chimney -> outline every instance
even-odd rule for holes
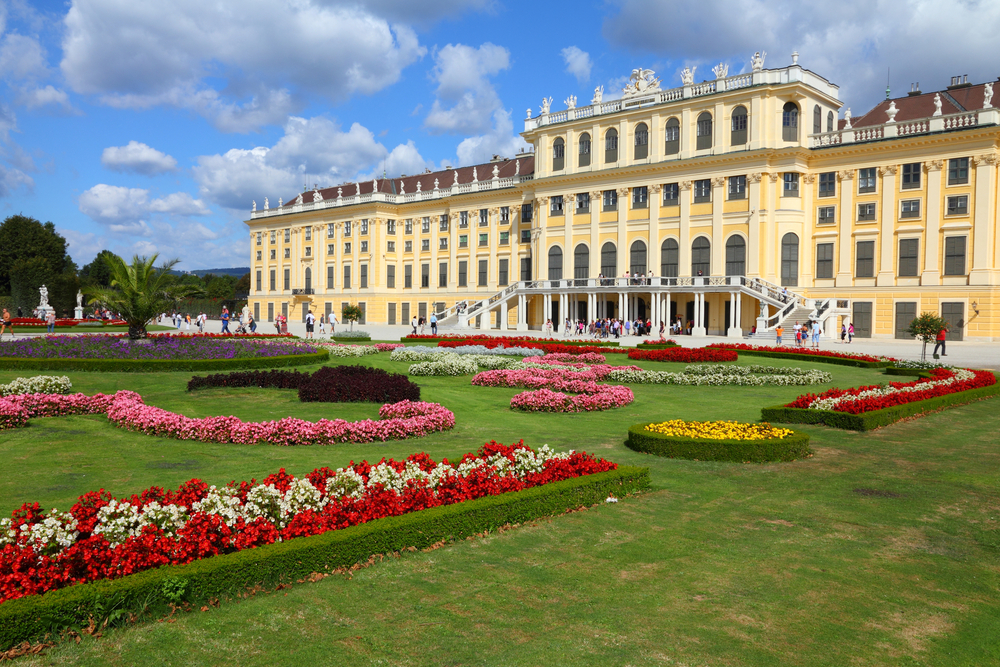
[[[911,88],[907,96],[918,96],[922,94],[919,86],[919,82],[911,83]]]
[[[951,84],[946,88],[949,90],[960,88],[969,87],[971,84],[968,83],[968,74],[951,77]]]

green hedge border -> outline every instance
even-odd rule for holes
[[[650,344],[640,343],[635,346],[636,349],[644,349],[648,350],[661,349],[668,349],[678,347],[682,347],[678,344],[662,344],[658,343],[654,344]]]
[[[630,426],[625,446],[635,451],[671,458],[680,458],[704,461],[723,461],[759,463],[777,461],[791,461],[808,456],[811,452],[809,445],[810,438],[808,434],[797,432],[783,439],[758,440],[696,439],[677,436],[669,436],[646,431],[645,427],[654,422],[646,422]]]
[[[513,523],[521,523],[603,501],[609,494],[622,495],[650,488],[649,468],[624,466],[612,471],[574,478],[528,489],[371,521],[360,525],[175,566],[166,566],[117,579],[78,585],[0,604],[0,652],[25,641],[33,641],[63,629],[85,625],[90,617],[100,620],[112,604],[115,611],[148,615],[168,610],[162,590],[165,579],[181,579],[187,583],[185,601],[196,605],[212,599],[231,599],[244,592],[292,582],[316,573],[365,562],[372,554],[397,552],[410,547],[424,548],[444,540],[460,539]]]
[[[146,372],[201,371],[260,368],[273,368],[319,364],[329,360],[329,351],[322,350],[317,352],[297,355],[286,355],[271,357],[258,357],[234,359],[184,360],[116,359],[77,359],[57,358],[29,359],[0,357],[0,370],[52,370],[75,371],[116,372]]]
[[[869,362],[861,360],[815,355],[804,354],[750,350],[746,350],[734,348],[712,348],[715,349],[732,349],[740,355],[759,356],[771,358],[791,359],[801,361],[833,364],[837,365],[850,366],[865,368],[885,368],[891,366],[891,362]]]
[[[774,406],[761,409],[761,419],[774,423],[807,424],[821,424],[840,429],[859,431],[868,431],[892,424],[903,419],[950,407],[961,405],[1000,395],[1000,383],[991,386],[964,391],[860,414],[853,414],[830,411]]]

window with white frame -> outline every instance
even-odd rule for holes
[[[469,223],[468,218],[469,216],[468,211],[462,211],[459,215],[459,228],[467,228]]]
[[[424,251],[429,251],[430,249],[430,239],[422,239],[421,242],[421,250]]]
[[[912,200],[905,200],[901,201],[900,218],[915,218],[920,217],[920,199],[914,199]]]
[[[412,240],[406,240],[404,243],[404,252],[411,253],[413,248],[413,244]]]
[[[510,220],[510,207],[504,206],[500,207],[499,220],[500,224],[509,224]]]
[[[411,235],[413,232],[413,223],[412,219],[406,219],[404,222],[404,233],[407,235]]]
[[[440,237],[439,240],[439,249],[446,250],[448,247],[448,237]]]
[[[746,176],[731,176],[728,180],[728,196],[730,200],[746,199]]]
[[[304,237],[305,241],[311,241],[312,239],[312,228],[310,227],[305,227],[304,230]]]
[[[449,231],[449,219],[447,215],[441,215],[439,221],[439,232],[445,232]]]
[[[351,242],[345,242],[344,247],[344,253],[349,255],[352,251]]]
[[[783,175],[783,196],[790,197],[799,197],[799,184],[800,174],[795,172],[785,172]]]
[[[647,186],[638,186],[632,188],[632,208],[635,209],[648,208],[648,190]]]
[[[947,202],[946,215],[964,215],[968,213],[968,195],[960,195],[958,196],[951,196],[947,197]]]
[[[873,167],[858,170],[858,193],[871,193],[876,192],[876,186],[877,170]]]
[[[711,202],[711,181],[708,179],[703,179],[694,181],[694,202],[697,203]]]
[[[836,172],[826,172],[819,175],[819,197],[832,197],[836,195]]]
[[[479,226],[488,226],[489,222],[489,214],[488,209],[484,208],[479,210]]]
[[[396,249],[395,244],[396,246],[395,241],[387,241],[387,252],[395,252]]]
[[[395,235],[396,231],[396,220],[388,220],[386,226],[386,231],[387,235]]]
[[[352,230],[352,225],[351,221],[345,221],[344,226],[344,231],[343,235],[350,238]]]
[[[663,206],[677,206],[679,203],[679,185],[676,183],[663,184]]]
[[[586,213],[590,211],[590,197],[589,193],[578,193],[576,196],[576,213]]]
[[[360,223],[360,235],[367,235],[369,232],[369,223],[368,219],[362,219]]]
[[[858,205],[858,221],[874,221],[876,217],[876,207],[875,203],[863,203]]]
[[[556,215],[563,215],[563,198],[560,194],[556,196],[552,196],[550,200],[550,214],[555,216]]]
[[[603,209],[606,211],[617,210],[618,200],[617,191],[613,189],[603,191]]]
[[[291,232],[290,228],[286,228],[284,231],[284,240],[285,244],[290,242]]]
[[[818,224],[831,224],[835,222],[836,206],[825,206],[818,208],[818,215],[817,220]]]
[[[367,240],[362,240],[360,243],[360,252],[364,253],[368,253],[369,243]]]
[[[263,233],[261,232],[257,232],[256,235],[256,245],[262,245]]]
[[[421,229],[422,233],[426,234],[430,232],[430,217],[423,217],[422,220]]]

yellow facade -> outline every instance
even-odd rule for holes
[[[722,276],[741,275],[780,285],[805,299],[836,299],[863,336],[894,337],[912,313],[941,312],[965,339],[1000,340],[1000,281],[997,193],[998,111],[989,106],[920,118],[916,100],[892,100],[901,111],[898,121],[887,111],[878,123],[865,116],[863,126],[838,126],[837,87],[797,65],[649,94],[528,119],[523,136],[534,152],[469,168],[308,192],[281,208],[255,212],[250,218],[252,306],[263,321],[281,312],[300,320],[305,308],[339,315],[342,303],[363,304],[368,322],[397,323],[489,297],[522,280],[592,279],[638,272],[659,276]],[[587,299],[593,288],[565,289],[555,299],[573,303],[570,313],[552,308],[551,298],[533,294],[493,312],[479,325],[540,328],[547,319],[622,313],[614,308],[596,311]],[[725,310],[732,293],[708,293],[707,333],[727,333],[725,315],[738,314],[737,331],[759,324],[756,304],[744,291],[741,311]],[[674,288],[662,304],[643,294],[628,312],[630,316],[690,312],[694,297]]]

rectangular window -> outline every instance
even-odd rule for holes
[[[530,223],[533,218],[533,207],[532,203],[523,203],[521,209],[521,222],[525,222]]]
[[[361,264],[359,268],[359,276],[360,288],[364,289],[368,287],[368,264]]]
[[[410,240],[408,240],[404,242],[404,252],[408,253],[412,253],[413,246],[413,242]]]
[[[895,305],[895,339],[913,339],[908,330],[909,326],[917,314],[917,302],[897,302]]]
[[[787,172],[783,174],[783,196],[790,197],[799,197],[799,180],[800,174],[792,172]]]
[[[834,243],[821,243],[816,245],[816,279],[833,279],[833,274],[834,248]]]
[[[663,184],[663,206],[675,206],[679,205],[679,185],[676,183]]]
[[[343,290],[351,289],[351,266],[346,264],[343,268]]]
[[[901,277],[914,277],[919,275],[918,270],[919,254],[919,239],[899,239],[898,275]]]
[[[368,251],[368,242],[369,241],[365,240],[360,242],[360,252],[365,253],[369,252]],[[309,254],[307,251],[307,255]],[[307,250],[308,252],[308,247]]]
[[[479,240],[478,244],[480,247],[489,246],[489,237],[488,233],[480,233],[479,236]]]
[[[733,176],[728,178],[728,195],[730,200],[738,200],[746,198],[746,176]],[[734,274],[726,274],[730,276]]]
[[[258,292],[262,291],[262,282],[263,284],[262,275],[262,271],[258,270],[257,269],[255,277],[256,291]]]
[[[902,165],[902,178],[901,185],[902,189],[916,189],[921,187],[921,179],[922,163],[912,163]]]
[[[256,259],[257,261],[261,261],[262,259],[262,251],[258,250],[257,252],[256,250]]]
[[[459,228],[467,228],[469,223],[468,218],[468,211],[462,211],[459,215]]]
[[[360,235],[367,235],[369,231],[369,224],[368,219],[362,219],[360,223]]]
[[[268,306],[268,322],[273,322],[274,320],[274,303],[269,303]]]
[[[446,288],[448,279],[448,262],[439,262],[439,288]]]
[[[345,242],[344,247],[344,254],[350,254],[352,251],[352,246],[351,242]]]
[[[288,291],[290,288],[290,269],[286,268],[283,271],[283,290]]]
[[[871,221],[875,220],[875,203],[858,204],[858,221]]]
[[[489,222],[489,216],[488,209],[479,209],[479,226],[488,226]]]
[[[696,203],[711,202],[711,181],[708,179],[694,181],[694,202]]]
[[[905,200],[901,202],[901,207],[900,218],[915,218],[920,217],[920,200]]]
[[[968,213],[968,195],[962,195],[960,196],[951,196],[947,198],[947,215],[964,215]]]
[[[305,227],[304,229],[305,241],[311,241],[312,239],[312,228],[310,227]]]
[[[871,338],[872,332],[872,302],[864,302],[852,301],[852,318],[851,322],[854,326],[854,336],[857,338]]]
[[[488,260],[483,259],[478,261],[478,286],[486,286],[488,283]]]
[[[520,265],[520,276],[521,280],[526,281],[530,281],[532,278],[532,269],[531,271],[532,263],[531,258],[521,258]]]
[[[468,248],[468,235],[464,234],[459,236],[459,248]]]
[[[396,231],[396,220],[387,220],[387,226],[386,231],[387,235],[395,235]]]
[[[270,252],[270,259],[272,260],[276,259],[276,249],[271,249]]]
[[[531,230],[521,230],[520,235],[520,239],[521,243],[530,243],[531,239]]]
[[[944,267],[944,275],[951,275],[960,276],[966,274],[966,244],[967,238],[963,236],[945,238]]]
[[[404,289],[412,289],[412,265],[406,264],[404,267]]]
[[[832,197],[836,195],[836,172],[826,172],[819,175],[819,197]]]
[[[329,239],[334,237],[335,233],[335,223],[327,223],[326,236]]]
[[[396,325],[396,303],[388,303],[388,325]]]
[[[410,303],[406,303],[401,303],[400,310],[401,308],[401,324],[410,324]]]
[[[387,273],[386,278],[386,287],[390,289],[395,289],[395,275],[396,265],[387,265],[386,269]]]
[[[404,222],[404,233],[407,235],[412,235],[413,231],[413,223],[412,219],[406,219]]]
[[[967,184],[969,173],[968,168],[969,162],[968,158],[949,159],[948,181],[948,185]]]
[[[818,207],[818,216],[817,220],[818,224],[831,224],[835,222],[836,207],[832,206],[826,207]]]
[[[439,232],[449,232],[449,220],[447,215],[441,215],[439,222]]]
[[[467,261],[458,261],[458,287],[467,287]]]
[[[448,237],[440,237],[439,242],[439,249],[444,250],[448,249]]]
[[[327,289],[330,290],[334,289],[334,279],[335,267],[331,265],[327,266]]]
[[[576,212],[581,214],[590,212],[590,197],[589,193],[578,193],[576,196]]]
[[[344,226],[344,236],[347,237],[351,236],[352,230],[352,225],[351,221],[345,221]]]
[[[290,258],[290,248],[285,248],[284,251],[284,258]]]
[[[262,245],[263,232],[257,232],[256,235],[256,245]]]
[[[426,263],[421,265],[421,288],[429,288],[430,280],[430,265]]]
[[[855,277],[860,278],[869,278],[874,277],[874,265],[875,241],[858,241],[856,244],[856,264]]]
[[[335,244],[330,243],[332,244],[327,244],[327,254],[330,255],[334,255],[335,253]]]
[[[422,239],[421,242],[421,250],[424,251],[429,251],[430,249],[430,239]]]
[[[422,233],[426,234],[430,233],[430,220],[427,216],[422,219],[421,229]]]
[[[387,252],[395,252],[396,248],[396,245],[394,241],[388,241],[387,244]]]
[[[554,216],[563,215],[563,196],[552,196],[550,200],[550,214]]]
[[[505,246],[509,245],[509,241],[510,233],[507,231],[502,231],[499,235],[499,245]]]
[[[500,259],[498,262],[498,286],[504,286],[508,285],[509,279],[508,273],[509,261],[508,259]]]
[[[617,210],[618,202],[618,198],[616,190],[603,190],[603,209],[606,211]]]
[[[876,180],[877,172],[876,168],[867,168],[858,170],[858,193],[871,193],[876,191]]]
[[[272,245],[276,243],[276,230],[271,230],[270,235],[270,244],[273,244]]]
[[[632,209],[642,209],[648,207],[648,190],[647,186],[638,186],[632,188]]]
[[[284,228],[284,242],[289,244],[290,240],[290,236],[291,232],[290,228],[286,228],[285,230]]]
[[[269,291],[276,291],[276,272],[273,268],[269,272]]]
[[[510,209],[508,206],[500,207],[499,217],[500,217],[499,224],[509,224],[510,220]]]

